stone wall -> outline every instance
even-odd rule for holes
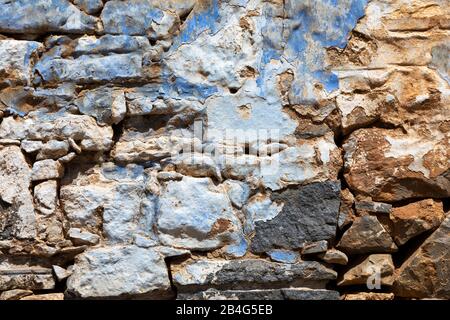
[[[450,298],[450,89],[449,85],[450,7],[447,0],[103,0],[0,0],[0,299],[148,298],[157,299],[336,299]]]

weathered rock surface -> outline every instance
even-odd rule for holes
[[[297,145],[281,149],[276,153],[257,156],[252,154],[248,155],[236,156],[232,154],[225,154],[219,158],[218,162],[223,176],[227,178],[238,179],[243,179],[254,186],[262,185],[267,188],[275,191],[292,186],[328,180],[336,180],[338,173],[342,161],[340,151],[334,143],[332,135],[328,135],[311,140],[299,140]],[[237,147],[240,144],[238,139]]]
[[[109,127],[102,127],[98,126],[94,119],[88,116],[82,115],[64,114],[57,114],[36,112],[28,115],[27,119],[9,117],[4,119],[0,125],[0,137],[4,138],[22,140],[39,140],[43,141],[52,140],[63,140],[71,138],[80,143],[81,148],[86,151],[101,151],[108,150],[112,143],[113,130]]]
[[[346,294],[343,298],[343,300],[393,300],[394,298],[394,294],[392,293],[386,293],[366,292],[359,292],[361,293],[351,294]]]
[[[32,78],[32,67],[37,58],[39,50],[43,49],[41,44],[39,42],[31,41],[27,41],[4,39],[6,40],[0,40],[0,55],[2,58],[0,62],[0,83],[5,83],[10,85],[17,84],[30,85]],[[1,13],[3,16],[4,12]]]
[[[51,181],[46,181],[39,184],[35,186],[34,191],[34,195],[35,207],[37,211],[41,214],[45,216],[49,216],[55,213],[59,205],[58,200],[58,190],[57,181],[53,180],[49,180]]]
[[[316,241],[318,242],[307,243],[302,249],[302,254],[304,255],[321,253],[326,252],[328,248],[328,241],[326,240]]]
[[[379,253],[388,252],[394,252],[398,250],[392,238],[375,216],[364,216],[356,219],[355,220],[352,225],[343,235],[337,246],[337,248],[349,254]]]
[[[291,249],[300,248],[307,242],[332,239],[335,235],[336,231],[340,199],[339,183],[335,182],[326,182],[322,183],[316,183],[272,194],[272,200],[280,209],[274,212],[271,217],[258,216],[253,217],[255,234],[252,240],[251,249],[255,252],[262,252],[277,248]],[[266,210],[263,206],[262,210]]]
[[[82,92],[78,98],[76,103],[80,112],[84,114],[89,115],[95,118],[99,124],[110,124],[108,125],[116,124],[122,121],[127,111],[124,90],[116,90],[106,87],[91,91]]]
[[[221,247],[228,243],[238,239],[241,231],[241,226],[239,221],[235,215],[230,201],[224,188],[215,186],[209,178],[195,178],[185,177],[180,181],[169,181],[158,200],[157,207],[157,220],[156,224],[159,236],[163,244],[183,248],[195,250],[209,250]]]
[[[44,301],[51,300],[64,300],[64,294],[62,293],[48,293],[50,294],[31,295],[22,298],[19,300],[46,300]]]
[[[103,7],[103,1],[101,0],[74,0],[73,3],[78,7],[85,12],[89,14],[94,14],[100,11]]]
[[[396,272],[394,287],[395,296],[415,298],[435,298],[450,299],[450,267],[450,218],[448,215],[438,229],[421,245],[419,249],[410,256],[401,266]]]
[[[0,256],[0,290],[3,291],[19,289],[28,290],[43,290],[54,289],[55,283],[52,273],[52,269],[33,263],[32,259],[26,257],[24,258],[16,259],[6,256]]]
[[[391,219],[393,223],[394,230],[394,234],[393,238],[398,245],[402,245],[412,238],[421,234],[424,232],[437,228],[445,218],[442,202],[431,200],[433,199],[428,199],[409,204],[409,205],[393,208],[391,215]]]
[[[179,300],[340,300],[339,292],[335,291],[323,289],[295,288],[285,288],[287,289],[247,290],[230,290],[220,291],[212,289],[192,294],[188,293],[181,293],[178,297]]]
[[[39,181],[53,179],[58,179],[62,177],[64,173],[64,167],[57,161],[51,159],[48,159],[35,162],[32,169],[31,180],[34,181]]]
[[[358,216],[363,216],[369,214],[374,214],[378,216],[382,214],[390,214],[392,209],[392,205],[384,203],[379,202],[367,201],[358,201],[356,202],[355,203],[355,209]]]
[[[348,257],[342,252],[338,250],[334,249],[330,249],[323,253],[319,254],[318,257],[319,257],[324,261],[328,263],[335,264],[343,265],[347,265],[348,261]]]
[[[51,140],[46,143],[42,145],[39,152],[36,157],[36,160],[51,159],[57,159],[64,156],[68,153],[69,149],[69,143],[66,141]]]
[[[145,77],[145,73],[142,67],[142,55],[138,54],[116,54],[107,56],[82,56],[76,59],[61,59],[59,58],[43,60],[36,65],[36,69],[39,73],[45,82],[62,82],[69,81],[79,83],[104,83],[112,81],[127,81],[138,80]]]
[[[23,154],[18,146],[8,146],[4,147],[0,146],[0,204],[0,238],[2,239],[15,237],[19,239],[34,239],[37,235],[36,217],[33,203],[33,199],[30,190],[32,171]]]
[[[52,268],[57,280],[60,282],[68,278],[72,273],[72,271],[67,270],[59,266],[55,265],[53,265]]]
[[[2,11],[0,17],[0,32],[13,33],[32,33],[39,34],[49,32],[80,33],[91,33],[99,29],[97,18],[88,15],[80,10],[68,0],[51,1],[41,0],[33,1],[20,0],[16,1],[7,1],[2,4]]]
[[[68,293],[83,298],[107,298],[115,297],[128,298],[132,297],[141,298],[155,298],[167,296],[170,290],[170,283],[166,266],[163,255],[156,250],[151,248],[147,249],[131,246],[117,246],[92,249],[81,254],[76,259],[72,274],[67,281],[67,289]]]
[[[373,288],[376,288],[377,284],[391,286],[394,281],[394,272],[395,268],[390,254],[372,254],[363,261],[352,267],[347,271],[343,275],[341,279],[338,279],[338,285],[341,286],[362,284],[365,285],[373,285]]]
[[[145,185],[148,177],[141,166],[132,165],[125,167],[116,166],[111,163],[105,163],[104,165],[95,167],[89,173],[74,180],[69,184],[62,186],[60,191],[62,206],[68,220],[73,228],[83,229],[92,234],[88,238],[92,239],[102,234],[107,241],[114,243],[131,243],[135,234],[150,239],[154,238],[152,227],[155,217],[155,208],[154,197],[151,193],[147,193]]]
[[[341,202],[339,211],[338,222],[338,226],[340,230],[341,230],[351,224],[355,218],[355,214],[354,205],[355,199],[353,195],[350,191],[349,189],[345,189],[341,190]]]
[[[250,189],[248,185],[242,182],[233,180],[228,180],[224,181],[223,185],[230,199],[230,200],[234,206],[240,209],[247,201],[249,197],[250,193]]]
[[[96,245],[99,241],[100,237],[98,235],[90,233],[90,232],[83,231],[78,228],[70,228],[67,234],[69,238],[70,238],[75,245]]]
[[[34,293],[30,290],[18,289],[15,289],[11,290],[5,291],[0,294],[0,300],[18,300],[22,298],[33,294]]]
[[[298,261],[300,257],[300,254],[295,251],[287,250],[276,249],[268,252],[267,253],[271,260],[276,262],[285,263],[294,263]]]
[[[169,157],[173,155],[178,155],[185,145],[190,145],[195,141],[189,131],[181,129],[182,130],[175,130],[170,132],[152,135],[139,132],[132,131],[121,136],[120,140],[115,145],[112,151],[112,155],[115,161],[122,163],[126,163],[135,162],[140,163],[148,161],[154,161],[160,159]]]
[[[369,196],[378,201],[385,201],[389,202],[418,197],[427,197],[444,198],[450,196],[450,180],[447,174],[450,163],[448,162],[450,146],[450,135],[443,129],[433,129],[423,128],[419,134],[413,131],[406,134],[398,130],[372,129],[362,129],[355,132],[347,139],[344,145],[345,156],[346,180],[352,189],[362,195]]]
[[[344,1],[248,0],[107,0],[0,0],[0,293],[6,298],[39,300],[68,298],[305,299],[338,299],[337,284],[343,299],[390,299],[417,298],[421,299],[448,298],[448,200],[450,196],[450,75],[448,64],[450,33],[448,2],[441,0],[348,0]]]
[[[219,287],[230,289],[251,289],[262,288],[268,285],[272,287],[295,286],[304,286],[316,288],[323,287],[328,281],[336,278],[336,272],[315,261],[306,261],[293,264],[285,264],[256,259],[230,260],[202,260],[189,260],[179,265],[173,265],[171,268],[172,275],[175,286],[181,291],[211,287]]]

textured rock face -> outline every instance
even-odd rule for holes
[[[186,291],[198,288],[223,286],[223,287],[236,289],[245,288],[260,288],[268,285],[281,287],[292,284],[297,286],[302,285],[319,287],[324,285],[328,280],[336,279],[336,272],[315,261],[306,261],[295,264],[286,264],[270,262],[256,259],[245,259],[232,261],[222,260],[203,260],[187,261],[182,264],[173,267],[172,272],[174,283],[180,291]]]
[[[26,85],[31,83],[33,62],[36,60],[39,50],[43,48],[41,43],[32,41],[8,40],[0,40],[0,53],[2,57],[0,64],[0,80],[2,83],[13,84],[21,84]]]
[[[152,228],[155,217],[155,205],[152,193],[146,193],[145,187],[148,176],[141,166],[132,165],[125,167],[118,167],[110,163],[105,163],[104,165],[93,168],[90,175],[86,174],[66,185],[62,185],[60,193],[63,209],[71,226],[98,236],[111,243],[131,243],[136,236],[143,237],[150,241],[154,238]]]
[[[94,32],[99,21],[95,18],[86,14],[67,0],[53,1],[40,0],[31,2],[26,0],[19,0],[17,1],[4,1],[2,4],[2,13],[0,17],[0,32],[11,33],[24,33],[37,34],[49,32],[78,33],[89,33]]]
[[[255,252],[261,252],[268,251],[275,248],[294,249],[302,248],[307,243],[322,240],[329,240],[333,238],[336,232],[339,206],[339,183],[328,182],[326,183],[314,183],[300,188],[296,190],[289,190],[274,194],[271,201],[283,204],[281,210],[275,215],[268,217],[260,217],[265,213],[255,212],[256,217],[253,218],[254,230],[255,235],[252,240],[251,250]],[[260,210],[264,212],[267,209],[263,207]]]
[[[449,197],[450,183],[448,176],[449,165],[450,135],[445,131],[424,128],[418,133],[411,131],[406,134],[399,130],[371,129],[362,129],[355,132],[345,141],[344,148],[346,155],[345,165],[347,169],[346,179],[352,188],[358,193],[369,196],[378,201],[397,201],[417,197],[431,197],[442,198]],[[429,137],[434,137],[431,141]]]
[[[0,299],[44,300],[113,298],[130,299],[277,299],[300,300],[340,299],[450,298],[448,283],[450,164],[449,9],[446,0],[347,0],[343,1],[179,0],[0,0]]]
[[[392,212],[391,219],[393,223],[394,231],[394,240],[398,245],[402,245],[412,238],[417,236],[427,231],[437,228],[441,223],[445,217],[442,204],[441,202],[433,201],[431,198],[404,206],[395,208]]]
[[[159,295],[164,297],[166,291],[170,291],[170,283],[168,277],[167,269],[162,254],[156,250],[150,248],[148,249],[130,246],[122,247],[114,247],[93,249],[78,256],[74,266],[73,273],[68,280],[67,287],[69,293],[85,298],[94,297],[110,297],[150,295],[158,296]]]
[[[185,177],[180,181],[170,181],[162,192],[158,200],[157,219],[156,225],[161,241],[166,245],[194,250],[209,250],[224,246],[226,244],[240,238],[239,234],[241,230],[240,222],[235,215],[229,199],[223,188],[216,188],[209,178],[191,178]]]
[[[367,284],[371,280],[370,278],[377,274],[379,275],[379,279],[380,285],[386,285],[391,286],[394,280],[393,276],[394,272],[394,267],[391,255],[387,254],[373,254],[364,259],[363,261],[352,267],[346,272],[338,282],[338,285],[341,286],[361,284]]]
[[[44,265],[40,265],[39,262],[34,260],[30,257],[8,257],[0,256],[0,290],[4,291],[15,290],[15,289],[42,290],[54,289],[55,285],[55,281],[52,274],[52,269]]]
[[[426,297],[448,299],[450,292],[450,286],[449,279],[450,271],[449,267],[450,253],[448,249],[449,245],[450,223],[450,217],[447,217],[440,226],[422,245],[418,250],[409,257],[397,271],[394,286],[394,291],[396,295],[403,297],[411,297],[422,298]]]
[[[340,249],[350,254],[372,253],[379,252],[394,252],[398,249],[392,238],[375,216],[364,216],[356,219],[348,230],[345,232],[337,246]]]
[[[31,239],[35,238],[37,234],[36,217],[31,193],[29,189],[31,184],[31,170],[18,146],[7,146],[0,149],[0,175],[2,183],[0,187],[1,211],[1,217],[0,238],[5,239],[15,238],[24,239]]]
[[[219,291],[214,289],[210,289],[202,292],[192,294],[188,293],[182,293],[177,297],[181,300],[339,300],[339,293],[335,291],[323,289],[282,289],[252,290],[229,290]]]

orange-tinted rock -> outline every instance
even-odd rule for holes
[[[339,212],[338,221],[338,225],[341,229],[346,226],[353,222],[355,218],[355,214],[353,208],[354,201],[354,197],[352,193],[351,193],[349,189],[344,189],[342,190],[341,191],[341,202]]]
[[[372,1],[368,3],[365,16],[359,21],[345,49],[333,48],[328,49],[328,60],[334,73],[339,76],[340,92],[336,98],[336,105],[342,116],[342,132],[348,136],[344,144],[346,163],[345,177],[351,190],[358,199],[371,197],[373,201],[393,202],[413,198],[445,198],[450,196],[450,180],[447,173],[450,168],[449,155],[450,146],[449,123],[450,116],[449,71],[447,64],[449,51],[448,40],[448,11],[441,1],[416,0],[413,5],[407,5],[401,0],[385,1]]]
[[[442,202],[431,199],[427,199],[413,203],[400,207],[394,208],[390,216],[394,227],[394,233],[393,237],[397,245],[403,245],[412,238],[424,232],[438,227],[445,217]]]
[[[62,293],[52,293],[48,294],[32,295],[30,295],[25,297],[19,300],[64,300],[64,294]]]
[[[396,277],[394,285],[394,292],[396,296],[411,298],[433,298],[450,299],[450,216],[447,216],[438,229],[404,262],[400,268],[396,270]]]
[[[413,129],[404,134],[399,128],[395,130],[374,128],[357,130],[344,142],[345,160],[345,178],[351,190],[359,194],[372,197],[373,201],[382,201],[391,202],[418,197],[425,197],[444,198],[450,196],[450,178],[447,173],[450,168],[450,132],[444,132],[439,129],[433,129],[422,126],[421,130]]]
[[[392,293],[387,293],[367,292],[359,292],[361,293],[349,294],[344,295],[343,300],[393,300],[394,298],[394,294]]]

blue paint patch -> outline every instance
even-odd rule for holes
[[[308,4],[292,0],[286,3],[288,14],[290,18],[285,20],[283,30],[279,30],[269,10],[265,12],[267,24],[263,29],[264,47],[258,71],[257,85],[260,89],[260,95],[265,96],[265,82],[267,82],[267,64],[272,60],[276,60],[283,56],[292,64],[296,66],[296,82],[292,85],[291,94],[302,99],[305,85],[305,81],[314,81],[322,84],[327,92],[331,92],[339,88],[338,76],[325,70],[325,51],[327,47],[335,47],[344,48],[348,41],[348,35],[362,16],[364,16],[367,0],[352,0],[349,5],[336,15],[330,14],[325,20],[320,18],[318,12],[318,1]],[[334,8],[342,5],[339,0],[320,0],[327,6]],[[278,46],[283,42],[287,43],[282,53]],[[283,32],[288,33],[284,40],[280,37]],[[323,51],[312,50],[317,47],[323,48]],[[275,35],[280,35],[279,40]]]
[[[203,84],[197,84],[189,82],[187,79],[180,77],[174,77],[172,78],[170,73],[166,69],[161,76],[163,81],[158,91],[155,91],[155,94],[157,94],[163,98],[174,98],[174,97],[186,99],[192,99],[199,100],[203,102],[209,97],[218,92],[218,88],[216,86],[212,86]]]
[[[9,107],[5,109],[6,112],[10,114],[19,116],[23,118],[24,117],[28,114],[27,113],[18,109],[11,107]]]
[[[313,74],[315,79],[318,79],[323,84],[325,89],[327,92],[331,92],[338,89],[339,87],[339,79],[337,75],[331,72],[328,72],[320,70],[321,71],[315,71]]]
[[[204,100],[210,96],[217,92],[217,87],[210,86],[206,85],[197,84],[193,84],[189,82],[183,78],[177,77],[172,87],[172,89],[177,92],[179,96],[184,97],[194,96],[200,98]]]
[[[327,33],[328,32],[315,34],[313,36],[316,40],[320,42],[323,47],[338,47],[342,49],[347,45],[348,38],[347,40],[348,35],[351,31],[355,27],[357,22],[360,18],[364,16],[365,12],[365,8],[367,4],[368,0],[353,0],[344,15],[332,17],[332,20],[329,22],[332,27],[331,29],[335,31],[340,30],[336,37]],[[321,1],[329,2],[330,6],[337,6],[337,0],[323,0]]]
[[[246,253],[248,248],[248,244],[246,240],[242,236],[242,238],[238,244],[235,244],[229,245],[224,248],[226,253],[236,258],[238,258],[244,256]]]
[[[179,35],[174,41],[173,48],[177,48],[182,44],[191,42],[194,40],[202,33],[209,30],[209,33],[212,34],[216,33],[219,28],[218,27],[220,21],[219,4],[219,0],[213,0],[211,4],[205,10],[197,12],[189,17]]]
[[[295,263],[299,257],[299,255],[297,252],[284,250],[274,250],[267,252],[267,253],[273,261],[284,263]]]

